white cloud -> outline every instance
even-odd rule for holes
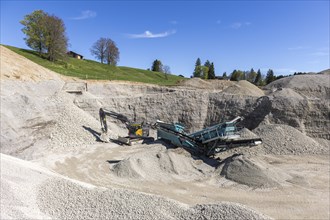
[[[242,25],[242,23],[238,22],[234,23],[231,25],[231,28],[235,29],[239,29]]]
[[[70,19],[77,20],[82,20],[91,18],[96,17],[97,13],[93,11],[89,10],[84,10],[86,11],[82,11],[80,15],[81,16],[74,17]]]
[[[324,56],[329,56],[329,48],[327,47],[323,47],[316,50],[316,51],[310,54],[310,55],[315,56],[319,56],[317,57]]]
[[[139,34],[128,34],[128,37],[131,38],[159,38],[166,37],[168,36],[176,33],[176,31],[174,30],[164,32],[155,34],[150,31],[146,30],[148,31],[143,32],[145,33]]]
[[[172,24],[175,25],[179,24],[178,23],[178,21],[174,20],[173,20],[169,22]]]
[[[327,51],[318,51],[310,54],[313,56],[329,56],[329,52]]]
[[[249,22],[234,22],[236,23],[232,23],[230,27],[234,29],[238,29],[244,26],[249,26],[253,23]]]
[[[300,50],[307,49],[310,47],[300,46],[295,46],[297,47],[291,47],[287,49],[289,50]]]

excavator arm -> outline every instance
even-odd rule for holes
[[[116,119],[120,121],[125,124],[127,129],[128,129],[128,136],[126,137],[119,137],[117,141],[126,144],[130,144],[133,139],[150,139],[149,136],[149,132],[150,126],[147,122],[145,125],[142,121],[142,123],[137,123],[130,120],[125,116],[121,114],[102,108],[99,109],[99,114],[102,132],[101,137],[102,135],[101,140],[105,142],[108,142],[108,136],[107,138],[108,128],[106,118],[108,116]]]
[[[99,110],[99,114],[101,126],[102,131],[107,134],[108,130],[106,118],[106,116],[110,116],[111,117],[119,120],[123,123],[127,125],[131,124],[131,121],[125,116],[121,114],[111,111],[101,108]]]

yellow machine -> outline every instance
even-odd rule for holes
[[[106,118],[106,116],[109,116],[118,120],[125,124],[127,129],[128,129],[128,136],[124,137],[120,137],[117,139],[111,141],[119,142],[121,143],[130,145],[133,140],[150,139],[154,140],[153,139],[152,137],[149,137],[150,124],[142,122],[142,123],[133,122],[123,115],[118,113],[101,108],[100,107],[99,114],[102,132],[101,139],[101,140],[105,142],[109,142],[110,138],[107,137],[108,129]]]

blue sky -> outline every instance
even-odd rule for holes
[[[70,45],[69,49],[81,54],[88,59],[94,59],[90,52],[91,45],[101,37],[108,37],[115,41],[120,52],[119,66],[127,66],[145,69],[150,68],[155,59],[161,60],[163,64],[169,66],[173,74],[181,74],[187,77],[192,75],[196,59],[200,58],[203,64],[207,59],[214,63],[216,75],[221,75],[225,72],[230,73],[235,69],[243,70],[260,69],[264,75],[268,69],[273,69],[276,75],[282,74],[287,75],[296,72],[318,72],[329,68],[329,1],[202,1],[45,1],[38,1],[26,0],[24,1],[1,1],[1,44],[10,45],[23,48],[27,48],[23,39],[22,26],[19,22],[25,15],[39,9],[59,17],[64,21]]]

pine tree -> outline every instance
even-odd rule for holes
[[[273,70],[269,69],[267,73],[265,81],[266,81],[266,84],[268,84],[272,82],[276,79],[276,75],[275,77],[274,74]]]
[[[212,63],[208,60],[207,60],[204,65],[205,66],[209,68],[210,68],[211,64]]]
[[[208,75],[208,79],[215,79],[215,74],[214,63],[212,62],[209,68]]]
[[[152,66],[151,71],[159,72],[163,72],[163,68],[162,64],[160,60],[156,59],[153,63]]]
[[[261,84],[262,78],[260,68],[257,72],[256,79],[255,77],[254,84],[259,86]]]
[[[199,57],[196,61],[195,66],[195,68],[193,74],[194,77],[201,77],[202,75],[201,61]]]
[[[197,66],[201,66],[201,61],[199,57],[196,61],[195,68]]]
[[[233,81],[238,81],[238,74],[237,70],[234,70],[231,75],[230,80]]]

